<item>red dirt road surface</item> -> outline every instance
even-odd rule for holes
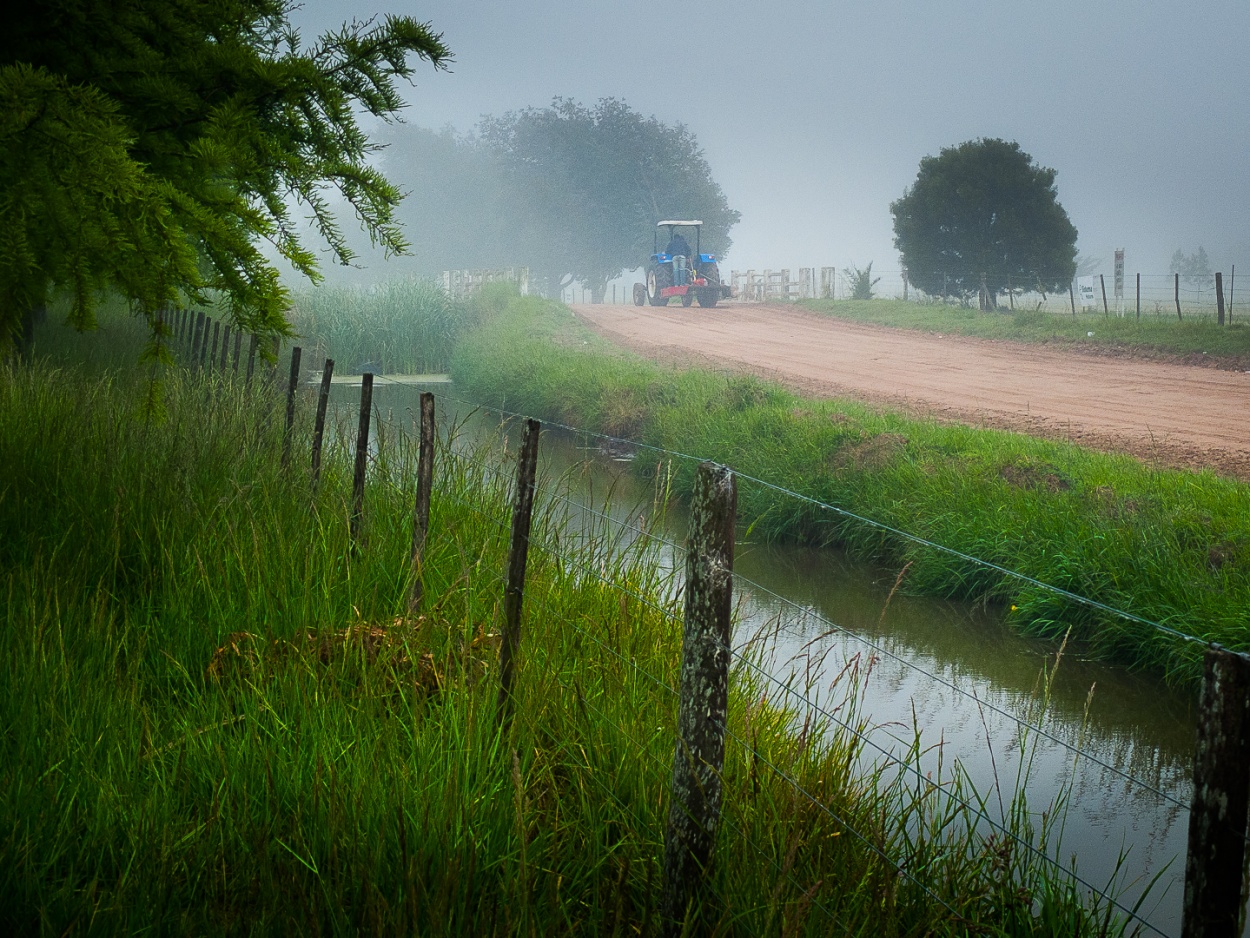
[[[851,398],[925,416],[1067,440],[1104,451],[1128,453],[1161,465],[1212,470],[1250,480],[1250,373],[1148,360],[1102,356],[1069,349],[924,333],[835,320],[788,306],[724,304],[713,309],[575,304],[573,311],[607,339],[657,361],[721,368],[768,378],[809,396]]]

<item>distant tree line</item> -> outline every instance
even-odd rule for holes
[[[531,108],[483,119],[472,134],[397,124],[385,130],[384,170],[409,192],[397,211],[410,245],[410,255],[391,264],[423,275],[454,268],[529,266],[532,282],[554,295],[570,283],[584,284],[599,301],[611,279],[643,265],[651,252],[656,221],[674,217],[703,219],[703,251],[724,255],[731,243],[729,232],[741,215],[730,207],[690,129],[641,115],[619,99],[606,98],[591,106],[557,97],[549,107]]]

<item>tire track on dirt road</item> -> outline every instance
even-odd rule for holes
[[[1250,480],[1250,377],[1249,373],[1131,358],[1112,358],[1036,345],[941,335],[842,321],[787,306],[725,304],[712,309],[574,304],[573,312],[606,338],[655,361],[716,367],[773,379],[800,393],[821,397],[847,397],[938,419],[1062,439],[1109,452],[1123,452],[1162,466],[1205,468]]]

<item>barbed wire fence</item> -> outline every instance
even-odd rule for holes
[[[981,827],[1080,887],[1093,904],[1116,911],[1132,930],[1167,935],[1136,906],[1126,906],[1111,887],[1098,887],[1011,824],[1008,810],[988,811],[989,800],[956,785],[934,785],[916,761],[907,759],[814,691],[809,657],[804,682],[782,675],[758,651],[762,635],[733,636],[730,627],[731,598],[735,590],[768,591],[732,572],[738,482],[801,501],[816,510],[847,518],[1003,575],[1204,650],[1204,674],[1193,770],[1193,797],[1188,803],[1046,730],[1041,717],[1015,713],[977,699],[977,708],[989,708],[1014,723],[1018,732],[1058,743],[1076,759],[1097,763],[1133,789],[1189,813],[1189,829],[1181,935],[1239,935],[1245,890],[1248,802],[1250,798],[1250,656],[1038,580],[692,455],[558,424],[547,426],[620,447],[645,448],[664,458],[697,464],[688,545],[665,539],[648,526],[582,505],[601,525],[616,530],[612,545],[636,541],[666,550],[686,572],[672,581],[685,600],[684,615],[677,612],[677,593],[647,596],[614,578],[612,563],[596,562],[545,530],[532,533],[529,520],[537,493],[545,503],[575,507],[565,492],[538,489],[535,469],[540,423],[527,415],[498,411],[505,419],[525,421],[526,433],[512,487],[514,498],[511,518],[488,517],[491,523],[508,526],[510,546],[506,572],[497,576],[504,593],[505,620],[499,667],[499,721],[507,722],[516,669],[526,666],[519,626],[526,603],[548,604],[541,592],[525,595],[525,558],[532,548],[571,576],[598,582],[683,629],[682,685],[676,688],[615,649],[603,637],[570,620],[568,625],[658,693],[679,700],[679,735],[674,741],[669,816],[662,838],[665,844],[664,929],[677,934],[685,909],[696,907],[711,887],[707,875],[721,822],[808,897],[811,905],[841,931],[852,932],[835,910],[816,897],[770,849],[753,841],[721,799],[721,775],[728,746],[790,787],[793,793],[892,866],[899,877],[957,918],[959,913],[901,856],[885,851],[826,800],[730,726],[727,711],[731,679],[767,687],[773,701],[789,700],[791,712],[804,714],[803,738],[812,719],[841,733],[871,755],[870,768],[891,770],[933,793],[967,823]],[[439,533],[429,529],[434,429],[433,393],[421,395],[421,453],[411,562],[418,584],[425,544]],[[372,374],[362,375],[350,522],[355,541],[363,518],[366,474],[379,459],[373,440]],[[201,316],[181,316],[170,331],[195,366],[227,371],[228,332],[218,351]],[[791,604],[793,614],[816,622],[824,634],[840,633],[861,646],[869,661],[886,656],[961,695],[974,694],[811,609]],[[282,456],[289,463],[296,401],[300,386],[300,348],[292,349]],[[319,390],[312,462],[318,466],[333,362],[327,361]],[[501,486],[508,483],[503,469],[483,464],[479,469]],[[653,747],[637,744],[639,758],[657,760]],[[252,336],[247,364],[250,379],[258,341]],[[242,336],[235,334],[234,370],[239,369]],[[443,458],[466,458],[444,445]],[[451,402],[472,407],[480,405],[447,396]],[[264,386],[276,388],[276,369]],[[823,657],[815,671],[824,676]]]
[[[1080,759],[1099,766],[1144,796],[1152,797],[1190,815],[1190,832],[1186,866],[1183,934],[1215,934],[1210,923],[1221,917],[1237,931],[1244,887],[1237,864],[1230,861],[1244,855],[1247,838],[1245,807],[1237,807],[1250,783],[1249,766],[1242,757],[1250,726],[1246,713],[1250,703],[1250,658],[1195,636],[949,548],[748,475],[736,474],[736,478],[881,530],[1048,591],[1069,601],[1154,630],[1174,641],[1193,644],[1205,650],[1205,675],[1194,766],[1194,796],[1189,804],[1047,730],[1041,720],[1005,710],[893,653],[887,647],[862,636],[850,636],[873,656],[891,657],[906,668],[918,670],[927,678],[1012,721],[1021,733],[1043,738],[1069,751],[1074,761]],[[751,672],[802,709],[856,736],[864,746],[900,771],[922,781],[921,770],[840,717],[836,710],[774,675],[738,647],[728,649],[735,668]],[[1053,867],[1056,873],[1073,877],[1096,901],[1107,903],[1140,928],[1159,935],[1166,933],[1104,889],[1100,889],[1008,828],[1002,818],[991,817],[973,796],[957,798],[958,807],[975,820]],[[551,422],[548,427],[599,441],[618,452],[622,447],[649,450],[668,459],[703,462],[696,456]],[[684,556],[685,548],[635,523],[583,505],[579,508],[632,537],[655,540],[676,556]],[[848,631],[812,609],[788,603],[797,616],[816,620],[826,633]],[[738,587],[771,594],[765,587],[734,574]],[[1223,913],[1198,911],[1212,902],[1223,907]],[[495,410],[507,419],[519,419],[524,415]],[[1228,802],[1222,793],[1234,789],[1241,793]],[[457,404],[479,408],[475,402],[451,398]],[[728,739],[739,746],[747,743],[729,732]],[[551,499],[568,501],[568,497],[557,493]],[[786,598],[772,594],[773,598],[786,605]]]

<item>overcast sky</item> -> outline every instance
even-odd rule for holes
[[[1110,269],[1113,250],[1125,247],[1127,271],[1166,272],[1173,250],[1204,246],[1216,270],[1241,262],[1250,278],[1250,1],[1168,3],[1157,0],[996,0],[880,0],[850,4],[809,0],[599,3],[594,0],[442,0],[410,5],[388,0],[309,0],[295,18],[306,37],[350,19],[395,11],[432,23],[456,55],[450,72],[419,71],[405,119],[419,125],[469,131],[482,115],[547,104],[558,94],[590,103],[610,95],[666,122],[684,122],[695,133],[731,206],[742,212],[724,268],[874,264],[877,271],[898,269],[888,205],[914,181],[920,158],[976,136],[1014,139],[1041,164],[1056,169],[1059,197],[1079,231],[1078,250]]]

